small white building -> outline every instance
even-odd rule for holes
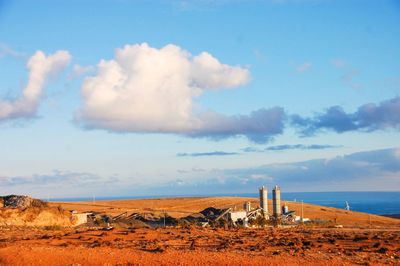
[[[74,225],[77,226],[88,222],[88,215],[92,214],[90,213],[72,213],[73,221]]]
[[[247,219],[247,212],[245,211],[238,211],[234,212],[230,212],[229,214],[229,218],[232,222],[236,223],[240,218],[243,221],[246,217]]]

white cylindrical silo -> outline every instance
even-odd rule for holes
[[[280,193],[281,191],[279,187],[277,186],[276,185],[272,191],[273,197],[273,214],[276,218],[277,217],[281,215],[280,198],[281,200]]]
[[[245,202],[244,206],[244,210],[247,212],[250,212],[251,210],[251,203],[249,202]]]
[[[267,188],[263,186],[259,189],[260,201],[260,206],[263,210],[264,215],[265,214],[268,214],[268,195]]]

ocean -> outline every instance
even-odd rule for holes
[[[282,192],[281,197],[282,201],[302,201],[313,204],[344,209],[347,201],[350,206],[350,210],[354,211],[363,212],[380,215],[387,215],[400,214],[400,192]],[[201,196],[230,196],[253,197],[258,197],[258,193],[243,193],[241,194],[205,195],[173,195],[151,196],[131,196],[109,197],[96,197],[96,200],[117,200],[128,199],[149,198],[158,197]],[[52,198],[51,201],[92,201],[94,198]],[[271,198],[271,194],[269,192],[269,198]]]
[[[387,215],[400,214],[400,192],[305,192],[291,193],[282,193],[282,200],[300,201],[302,200],[305,202],[320,205],[344,209],[347,201],[350,206],[350,210],[354,211],[363,212],[380,215]]]

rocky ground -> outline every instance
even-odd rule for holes
[[[0,233],[0,265],[172,265],[315,265],[400,265],[400,230],[366,229],[281,228],[251,229],[233,229],[190,227],[192,228],[143,228],[137,229],[119,228],[109,231],[93,228],[68,229],[58,230],[58,228],[37,229],[19,228],[1,228]]]

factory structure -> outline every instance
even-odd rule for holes
[[[232,208],[225,209],[223,213],[222,211],[218,219],[228,220],[231,224],[236,225],[242,225],[246,227],[250,225],[254,220],[261,219],[267,221],[273,225],[286,224],[292,224],[298,222],[302,222],[303,218],[296,215],[295,211],[290,211],[288,206],[285,202],[282,206],[281,203],[281,191],[280,187],[276,185],[272,190],[272,210],[269,209],[268,200],[268,191],[267,187],[263,186],[259,188],[259,206],[253,209],[250,202],[245,202],[243,206],[243,211],[237,211]]]
[[[253,207],[250,201],[244,202],[242,208],[230,205],[230,207],[221,209],[211,206],[199,212],[177,219],[167,216],[165,212],[160,217],[153,214],[139,213],[130,213],[126,212],[113,216],[102,213],[98,213],[92,212],[79,214],[72,210],[71,213],[75,218],[78,224],[86,223],[89,224],[97,224],[101,220],[105,230],[110,230],[114,227],[110,225],[124,223],[128,224],[137,223],[143,223],[147,226],[157,227],[168,226],[175,226],[179,224],[196,224],[205,227],[207,226],[218,227],[226,226],[231,227],[253,227],[276,226],[285,225],[292,226],[297,223],[309,221],[309,219],[303,218],[303,210],[301,216],[297,216],[295,211],[290,211],[289,207],[286,203],[281,201],[281,190],[276,184],[271,191],[272,197],[272,206],[268,203],[268,191],[267,187],[263,186],[259,188],[259,204]]]

